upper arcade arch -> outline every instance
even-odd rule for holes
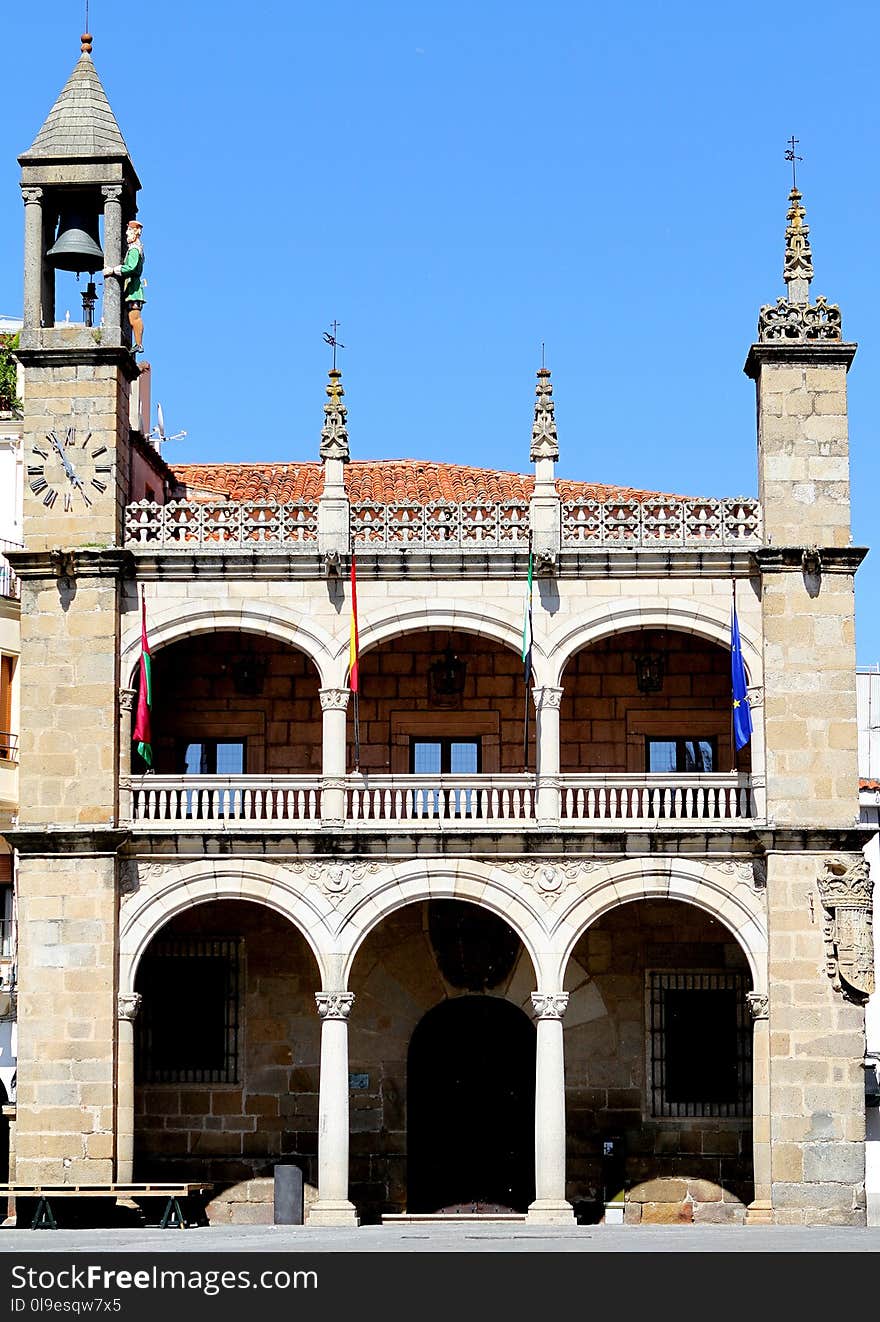
[[[730,612],[695,598],[657,598],[607,600],[593,607],[587,606],[573,618],[568,618],[543,641],[548,673],[547,685],[560,686],[566,666],[577,652],[597,641],[613,634],[640,629],[663,629],[693,634],[715,643],[730,651]],[[739,622],[744,659],[751,685],[762,683],[761,640],[740,615]]]
[[[418,601],[387,604],[377,607],[371,602],[368,615],[362,606],[359,618],[359,642],[361,655],[388,641],[410,634],[432,630],[456,632],[489,638],[516,652],[522,652],[522,603],[518,601],[516,610],[506,610],[493,606],[489,610],[480,603],[441,598],[429,603]],[[328,686],[341,687],[347,682],[349,653],[349,636],[347,627],[344,638],[338,636]],[[545,651],[536,640],[533,647],[533,667],[536,684],[546,684],[548,665]]]
[[[302,652],[314,664],[323,688],[333,683],[328,677],[337,647],[337,640],[305,613],[295,611],[284,605],[262,601],[237,601],[232,604],[222,599],[202,598],[191,603],[177,603],[165,609],[148,606],[148,633],[151,651],[155,652],[171,644],[191,637],[225,631],[249,633],[272,638]],[[140,656],[141,644],[140,613],[130,617],[129,626],[123,630],[121,645],[121,674],[128,685],[132,684]]]

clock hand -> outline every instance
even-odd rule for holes
[[[66,474],[68,478],[81,485],[60,443],[54,433],[50,433],[49,438],[53,446],[56,450],[60,458]]]

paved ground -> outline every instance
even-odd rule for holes
[[[219,1253],[302,1252],[427,1253],[450,1252],[485,1253],[529,1253],[735,1252],[880,1253],[880,1229],[759,1227],[624,1227],[590,1226],[558,1231],[550,1227],[457,1225],[440,1228],[414,1225],[406,1228],[370,1226],[352,1230],[299,1227],[195,1227],[185,1231],[150,1228],[39,1231],[0,1228],[0,1253],[75,1252],[214,1252]]]

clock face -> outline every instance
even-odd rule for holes
[[[106,492],[112,476],[111,456],[105,445],[93,439],[90,430],[70,427],[62,437],[54,429],[46,433],[45,440],[33,444],[27,470],[28,482],[32,492],[49,510],[58,507],[68,512],[91,507],[94,501]]]

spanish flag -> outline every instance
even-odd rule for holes
[[[358,694],[359,689],[359,677],[358,673],[359,651],[356,569],[356,559],[353,553],[351,560],[351,611],[349,665],[349,687],[352,693]]]

